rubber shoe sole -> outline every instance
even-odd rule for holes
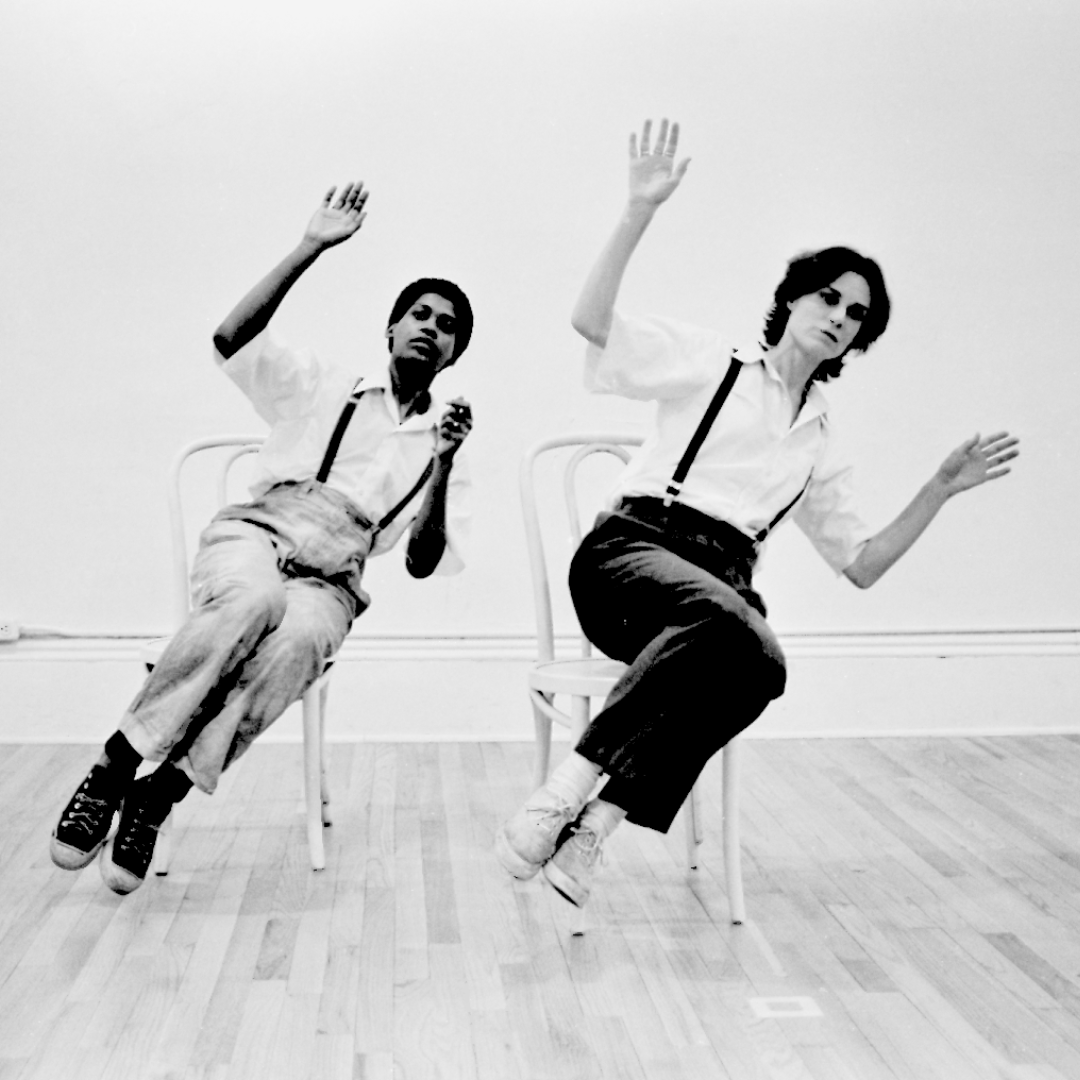
[[[101,876],[105,884],[114,892],[121,895],[126,895],[136,890],[144,883],[144,879],[137,876],[130,871],[117,865],[112,858],[114,842],[114,837],[110,837],[105,844],[101,854],[100,867]]]
[[[106,841],[99,842],[91,851],[84,851],[58,840],[54,831],[50,840],[50,857],[55,865],[66,870],[80,870],[89,865],[97,856]]]
[[[540,870],[542,864],[530,862],[517,853],[510,844],[504,824],[496,834],[494,848],[496,856],[502,867],[516,879],[523,881],[531,880]]]
[[[544,877],[553,888],[565,899],[579,908],[583,908],[590,895],[590,889],[582,885],[559,868],[555,862],[550,861],[543,866]]]

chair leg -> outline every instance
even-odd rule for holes
[[[733,924],[740,925],[745,921],[745,907],[741,866],[741,852],[739,838],[739,797],[741,746],[739,738],[734,738],[722,750],[723,814],[723,842],[725,869],[731,919]]]
[[[691,790],[684,804],[684,816],[687,862],[687,868],[692,871],[698,869],[698,849],[703,839],[703,825],[702,820],[701,797],[696,784]]]
[[[327,702],[329,687],[329,678],[325,675],[320,679],[319,692],[319,714],[320,768],[321,819],[324,827],[330,826],[332,822],[330,815],[330,796],[328,778],[326,743],[326,734]]]
[[[167,876],[171,860],[173,836],[175,825],[173,812],[170,812],[158,831],[158,836],[155,844],[152,868],[155,876]]]
[[[575,747],[582,737],[590,722],[591,717],[590,708],[590,699],[586,696],[572,696],[571,701],[571,718],[572,722],[571,733],[571,750]]]
[[[533,709],[536,751],[533,790],[537,789],[543,785],[547,778],[550,762],[552,720],[530,698]],[[544,700],[550,705],[551,701],[550,696],[544,696]],[[530,695],[537,692],[531,690]]]
[[[322,784],[320,691],[317,681],[304,693],[302,701],[303,723],[305,815],[310,858],[313,870],[322,870],[325,866],[321,793]]]

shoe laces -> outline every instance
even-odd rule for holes
[[[159,826],[138,816],[139,807],[125,822],[122,817],[121,827],[115,837],[113,860],[119,864],[130,869],[137,867],[145,869],[151,862],[158,833]]]
[[[593,829],[583,825],[576,825],[571,830],[572,835],[568,843],[572,843],[582,860],[589,866],[603,863],[603,840]]]
[[[525,810],[531,821],[537,828],[552,834],[561,829],[568,821],[574,817],[576,810],[571,804],[561,797],[557,797],[554,803],[526,805]]]
[[[97,798],[86,793],[84,786],[75,793],[70,806],[64,816],[62,824],[65,829],[77,829],[90,833],[94,832],[104,814],[108,812],[111,817],[112,806],[109,800]]]

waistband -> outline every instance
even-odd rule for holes
[[[300,480],[289,480],[281,481],[270,486],[253,503],[273,503],[283,498],[287,500],[293,499],[316,500],[346,516],[351,522],[364,531],[373,531],[375,526],[368,516],[345,494],[313,477]]]
[[[661,530],[673,539],[721,549],[752,567],[757,560],[758,548],[754,540],[729,523],[684,504],[674,502],[666,506],[661,498],[646,496],[624,496],[615,508],[615,512]]]

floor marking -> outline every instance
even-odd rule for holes
[[[790,1018],[819,1017],[823,1015],[821,1009],[811,997],[758,997],[748,999],[751,1009],[758,1018]]]

